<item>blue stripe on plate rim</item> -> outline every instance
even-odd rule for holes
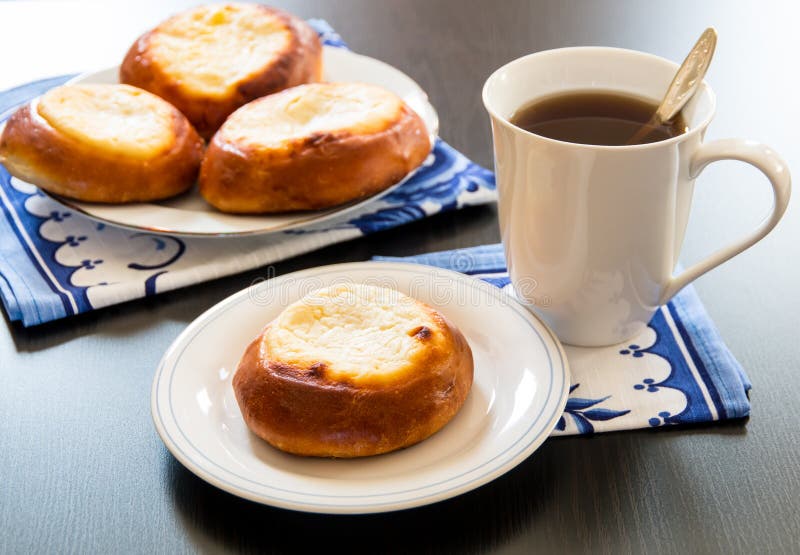
[[[309,512],[358,514],[391,511],[420,506],[447,499],[476,488],[506,473],[527,458],[546,438],[563,412],[569,392],[569,375],[567,359],[560,343],[553,332],[543,323],[515,300],[492,285],[454,271],[419,264],[375,261],[338,264],[298,271],[263,282],[274,288],[289,278],[320,276],[377,265],[395,272],[422,274],[435,273],[460,280],[506,303],[537,336],[548,357],[550,376],[548,394],[539,412],[526,430],[503,451],[473,468],[442,481],[406,490],[349,496],[317,494],[280,488],[241,476],[211,459],[196,447],[178,423],[172,403],[172,386],[175,370],[182,356],[194,338],[216,319],[248,298],[249,288],[234,294],[203,313],[176,338],[166,352],[157,370],[152,389],[151,413],[158,432],[167,447],[184,466],[202,479],[229,493],[257,502],[277,507]],[[237,479],[270,490],[312,498],[359,499],[396,496],[436,487],[477,471],[499,458],[504,457],[498,465],[465,482],[414,497],[355,504],[325,503],[276,496],[248,488],[198,464],[197,457],[205,460],[208,464]],[[181,343],[185,343],[167,372],[169,379],[167,390],[169,421],[165,420],[158,394],[168,361],[176,347]],[[543,421],[542,414],[551,401],[557,370],[550,355],[553,347],[558,352],[561,371],[561,388],[559,398],[551,414]],[[179,432],[185,442],[195,452],[196,458],[186,451],[168,430],[168,423]],[[530,440],[510,455],[504,456],[531,433],[538,423],[540,428]],[[550,339],[550,347],[533,322],[544,328]]]

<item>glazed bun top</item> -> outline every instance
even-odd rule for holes
[[[323,381],[342,382],[357,386],[386,383],[413,377],[432,356],[443,351],[452,339],[449,329],[437,312],[417,301],[394,290],[362,284],[341,284],[317,290],[286,308],[270,325],[263,336],[262,352],[268,353],[271,366],[283,366],[289,370],[314,370]]]
[[[176,110],[162,99],[141,89],[126,85],[80,84],[63,86],[50,90],[41,97],[36,105],[36,114],[45,120],[54,129],[79,142],[107,153],[123,155],[131,158],[148,159],[169,148],[173,142],[172,128]]]
[[[298,141],[313,141],[329,135],[367,135],[383,131],[399,119],[406,105],[398,96],[380,87],[359,83],[315,83],[295,87],[253,101],[239,109],[231,115],[220,130],[220,136],[222,140],[257,149],[273,149]]]
[[[233,3],[202,6],[180,13],[163,22],[154,30],[149,40],[149,53],[155,63],[174,77],[181,87],[198,92],[207,97],[226,97],[236,89],[237,85],[263,70],[266,61],[274,59],[290,48],[294,31],[289,20],[282,13],[251,4],[237,4]]]

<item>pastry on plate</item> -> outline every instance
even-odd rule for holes
[[[186,118],[174,107],[159,97],[140,89],[126,85],[79,84],[57,87],[20,109],[9,118],[0,137],[0,161],[12,175],[52,193],[84,201],[110,203],[120,203],[150,201],[171,197],[187,190],[195,183],[203,153],[204,143]]]
[[[326,457],[357,457],[384,453],[412,445],[429,437],[451,420],[465,401],[473,381],[473,362],[471,350],[463,334],[432,307],[393,290],[361,284],[340,284],[315,291],[289,306],[246,348],[233,379],[233,388],[244,419],[251,431],[277,448],[293,454]]]
[[[266,213],[323,209],[373,195],[396,183],[424,161],[431,149],[428,132],[422,119],[396,95],[380,87],[359,83],[317,83],[295,87],[251,102],[232,114],[211,141],[201,168],[200,192],[209,203],[221,211],[235,213]]]
[[[304,83],[317,81],[321,78],[322,46],[316,33],[307,23],[292,15],[263,5],[230,3],[197,7],[173,16],[139,38],[129,50],[120,68],[120,81],[145,89],[169,101],[185,114],[203,137],[209,139],[231,113],[253,99]]]

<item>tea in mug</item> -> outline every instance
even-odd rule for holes
[[[532,133],[553,139],[572,143],[617,146],[658,142],[684,133],[688,130],[683,116],[680,112],[672,121],[659,125],[651,125],[647,133],[634,143],[630,142],[644,125],[648,123],[658,108],[657,103],[645,98],[613,91],[580,90],[551,95],[537,99],[519,108],[510,119],[511,123]]]

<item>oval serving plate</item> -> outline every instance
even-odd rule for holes
[[[69,208],[101,222],[146,232],[176,235],[220,237],[271,233],[319,223],[356,209],[389,193],[407,180],[414,172],[412,171],[400,181],[375,195],[328,210],[269,215],[235,215],[219,212],[205,202],[195,188],[188,192],[173,198],[155,202],[118,205],[86,203],[48,193],[50,197]],[[403,72],[381,61],[343,49],[324,46],[324,81],[358,81],[381,86],[397,94],[421,116],[427,127],[432,145],[438,132],[438,116],[422,88]],[[118,66],[76,77],[69,83],[118,83]]]
[[[502,475],[531,455],[552,431],[565,406],[569,388],[569,373],[563,349],[548,327],[511,297],[489,284],[458,273],[422,265],[384,262],[363,262],[320,267],[271,279],[231,296],[202,314],[175,340],[162,359],[153,382],[151,408],[155,425],[166,446],[185,467],[209,483],[242,498],[278,507],[318,513],[375,513],[426,505],[467,492]],[[356,459],[323,459],[290,455],[277,450],[250,432],[243,420],[230,383],[239,359],[248,343],[289,304],[316,288],[349,281],[391,287],[435,307],[462,330],[472,348],[475,366],[473,387],[462,409],[442,430],[416,445],[393,453]]]

